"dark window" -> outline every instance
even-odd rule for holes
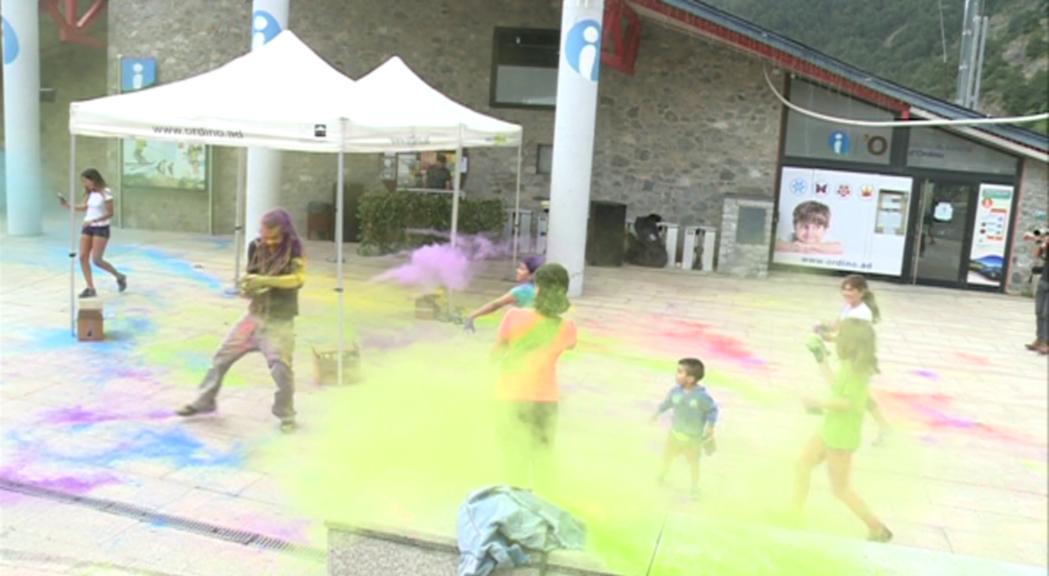
[[[739,208],[737,231],[736,232],[736,240],[737,244],[746,245],[759,245],[767,243],[765,228],[766,228],[767,210],[763,208],[743,206]]]
[[[553,108],[556,101],[556,94],[560,32],[555,30],[504,28],[495,28],[493,60],[490,89],[490,104],[495,107]]]
[[[539,144],[537,148],[537,174],[542,175],[550,175],[552,172],[552,145],[543,144]]]
[[[791,110],[788,115],[785,149],[785,155],[791,157],[844,161],[888,165],[891,157],[892,128],[842,125],[809,117]],[[894,121],[893,113],[855,99],[839,92],[833,91],[802,80],[792,80],[790,87],[790,102],[803,108],[827,115],[859,120]]]
[[[965,138],[932,128],[912,128],[910,134],[907,161],[908,166],[955,171],[1010,175],[1015,174],[1017,167],[1017,158],[979,144]]]

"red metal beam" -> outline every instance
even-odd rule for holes
[[[78,18],[79,6],[79,0],[40,0],[40,5],[46,9],[51,18],[59,28],[59,41],[100,48],[106,47],[104,42],[88,35],[88,30],[106,6],[106,0],[92,0],[82,16]],[[64,4],[64,10],[60,9],[60,4]]]
[[[633,76],[640,39],[640,21],[636,13],[622,0],[609,0],[606,4],[603,17],[602,64]]]
[[[630,0],[633,5],[643,11],[652,13],[683,24],[697,31],[702,35],[732,46],[746,53],[771,61],[780,67],[795,73],[821,82],[858,98],[891,110],[905,118],[909,116],[910,105],[897,99],[833,73],[817,65],[799,58],[783,51],[685,11],[666,4],[660,0]]]

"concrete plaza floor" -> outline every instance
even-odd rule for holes
[[[221,417],[186,422],[169,413],[190,398],[219,340],[244,310],[244,301],[224,294],[232,279],[233,251],[231,239],[168,233],[116,230],[108,258],[130,275],[130,290],[118,296],[112,279],[95,270],[105,308],[106,342],[78,343],[69,335],[69,242],[56,221],[41,238],[0,237],[0,572],[15,574],[324,574],[324,518],[303,513],[277,480],[271,462],[258,456],[273,446],[296,442],[295,435],[281,436],[267,410],[273,390],[263,361],[256,354],[237,365],[221,398]],[[894,430],[885,447],[864,447],[856,457],[855,482],[896,533],[892,548],[928,550],[933,558],[976,558],[1029,566],[1032,573],[1044,573],[1049,552],[1046,449],[1049,361],[1022,348],[1033,336],[1033,305],[1030,299],[873,282],[886,319],[878,325],[881,370],[874,387]],[[841,306],[835,277],[778,273],[762,281],[666,270],[590,268],[586,290],[571,312],[581,327],[581,345],[563,365],[564,413],[581,412],[599,397],[643,418],[669,386],[674,360],[694,350],[711,368],[710,388],[724,411],[717,458],[704,467],[703,498],[733,491],[734,475],[755,470],[746,454],[775,437],[794,447],[780,472],[790,484],[789,464],[815,423],[787,398],[817,393],[816,372],[801,343],[815,321],[832,317]],[[348,318],[364,355],[398,353],[388,342],[410,333],[414,339],[462,339],[458,327],[431,322],[413,326],[410,292],[378,289],[367,280],[404,260],[398,257],[362,258],[348,252],[346,262]],[[331,390],[312,384],[312,346],[330,347],[334,315],[332,245],[309,242],[310,272],[303,292],[296,361],[299,383],[297,403],[305,434],[325,410]],[[862,529],[830,499],[822,471],[816,473],[811,505],[825,512],[808,532],[848,538],[862,538]],[[610,340],[667,359],[670,369],[654,386],[602,386],[627,374],[652,379],[652,374],[610,353]],[[477,278],[457,302],[473,305],[506,289],[509,263],[484,262]],[[688,533],[670,530],[664,547],[689,546]],[[476,339],[491,341],[494,323],[480,324]],[[450,503],[446,535],[453,535],[455,503]],[[907,506],[893,504],[892,493],[906,494]],[[392,331],[382,317],[396,317],[401,329]]]

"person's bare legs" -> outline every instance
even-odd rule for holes
[[[875,517],[861,497],[851,488],[850,480],[852,452],[840,450],[827,450],[826,455],[829,476],[833,495],[842,502],[858,517],[866,524],[871,538],[879,537],[888,532],[883,523]]]
[[[104,237],[94,236],[92,239],[91,251],[92,261],[95,265],[111,274],[116,278],[120,278],[121,274],[108,262],[104,259],[104,255],[109,239]]]
[[[659,482],[661,483],[665,482],[666,476],[669,470],[670,465],[675,458],[678,452],[671,433],[668,437],[665,445],[661,470],[658,477]]]
[[[79,260],[85,282],[87,288],[93,291],[95,288],[93,282],[93,278],[91,266],[92,238],[94,237],[84,234],[80,238]]]
[[[691,485],[690,491],[691,497],[698,497],[699,491],[700,463],[700,453],[701,448],[698,445],[689,447],[685,452],[686,458],[689,460]]]
[[[796,464],[793,505],[792,511],[796,516],[800,515],[805,505],[809,491],[812,470],[826,458],[827,450],[819,435],[814,435],[804,449],[801,456]]]

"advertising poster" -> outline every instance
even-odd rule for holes
[[[206,168],[206,145],[135,139],[124,139],[123,144],[123,170],[122,183],[124,187],[181,189],[203,191],[207,189]]]
[[[984,184],[980,186],[974,225],[974,230],[967,277],[968,284],[992,286],[1000,286],[1004,275],[1004,267],[1006,244],[1009,232],[1011,208],[1014,190],[1012,186],[992,185]]]
[[[779,214],[773,258],[775,263],[827,269],[900,276],[902,271],[912,185],[912,178],[865,173],[783,167],[779,200]]]

